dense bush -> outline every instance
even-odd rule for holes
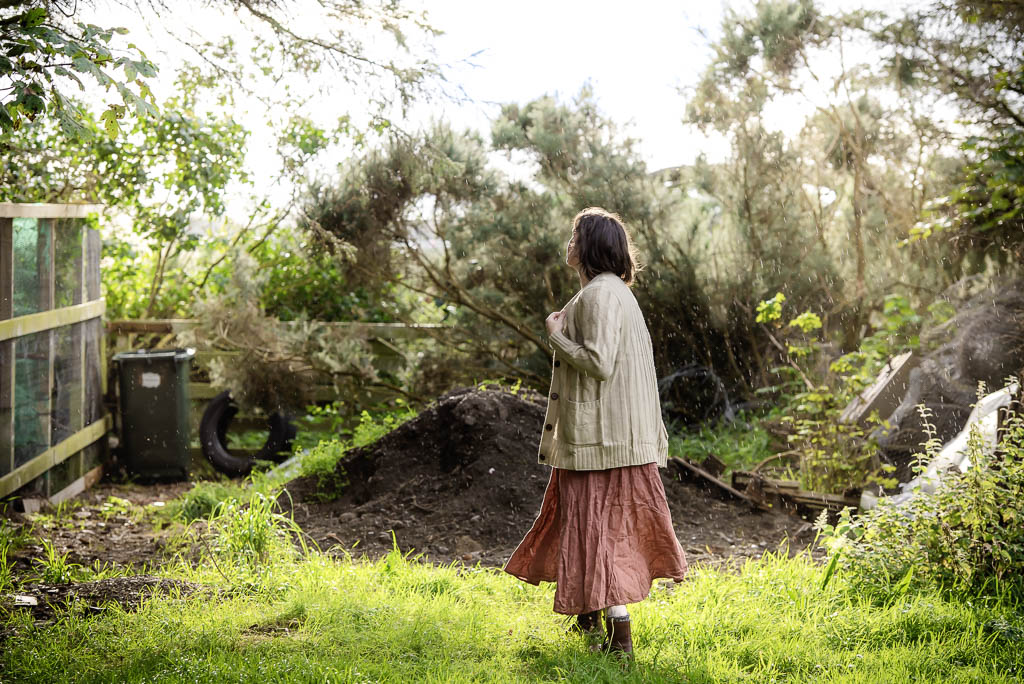
[[[1017,413],[1007,418],[1002,438],[994,452],[986,449],[979,435],[973,431],[968,448],[971,466],[965,474],[955,469],[943,476],[942,484],[934,494],[921,493],[899,506],[882,500],[876,508],[858,516],[845,509],[835,527],[819,520],[823,541],[833,554],[833,562],[855,584],[868,591],[886,596],[934,584],[950,590],[963,590],[981,594],[1024,591],[1018,572],[1024,562],[1024,417]],[[921,469],[936,452],[936,444],[921,459]]]

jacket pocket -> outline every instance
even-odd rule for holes
[[[564,403],[564,412],[559,421],[563,439],[569,444],[580,445],[586,445],[601,444],[603,435],[602,430],[600,400],[578,402],[566,399]]]

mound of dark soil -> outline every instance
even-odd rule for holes
[[[350,452],[339,465],[337,480],[349,483],[334,491],[317,477],[302,477],[290,483],[278,501],[325,551],[335,546],[375,558],[391,550],[394,540],[403,552],[413,551],[439,563],[459,560],[501,566],[530,527],[539,509],[551,469],[537,463],[536,454],[547,398],[532,391],[515,394],[496,389],[463,388],[441,397],[434,406],[371,445]],[[810,528],[803,520],[782,514],[758,512],[741,503],[721,501],[700,486],[679,480],[671,467],[661,470],[677,534],[690,561],[717,561],[736,556],[758,556],[788,537],[793,553],[810,542]],[[324,496],[337,499],[322,504]]]

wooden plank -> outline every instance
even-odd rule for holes
[[[0,217],[0,320],[10,319],[13,315],[13,267],[14,263],[13,250],[13,222],[11,218],[5,217]]]
[[[815,492],[801,489],[798,482],[789,480],[776,480],[760,476],[756,473],[738,471],[733,473],[733,484],[754,500],[767,503],[775,501],[789,507],[803,506],[812,508],[836,510],[846,506],[859,507],[859,497],[850,497],[839,495]]]
[[[366,339],[378,338],[385,339],[415,339],[428,336],[432,332],[450,329],[450,325],[438,324],[363,323],[359,322],[323,322],[328,328],[344,330],[347,334]],[[196,321],[192,319],[151,319],[147,320],[118,320],[107,322],[107,333],[113,335],[122,335],[142,333],[164,334],[181,332],[195,327]],[[280,322],[284,327],[292,324],[289,322]]]
[[[105,311],[105,298],[78,305],[40,312],[0,321],[0,341],[12,339],[92,319],[101,317]]]
[[[49,504],[57,504],[74,497],[86,490],[90,488],[102,478],[103,474],[103,466],[101,465],[94,468],[86,473],[59,492],[49,497]]]
[[[833,507],[851,506],[855,508],[859,506],[860,497],[848,497],[840,495],[821,493],[804,490],[800,490],[796,492],[787,495],[796,502],[822,506],[823,505]]]
[[[87,390],[87,380],[89,364],[86,354],[87,349],[86,340],[87,334],[86,323],[82,322],[73,326],[73,334],[77,335],[77,342],[79,365],[79,377],[80,385],[77,399],[78,403],[79,427],[83,427],[87,419],[86,410],[88,397]],[[89,300],[86,290],[87,270],[87,230],[83,228],[80,243],[81,267],[79,275],[81,285],[80,304]]]
[[[102,248],[102,240],[98,229],[89,228],[84,231],[84,243],[85,249],[84,270],[85,296],[83,301],[98,300],[101,296],[101,269],[100,264]]]
[[[365,338],[400,339],[417,339],[429,336],[431,332],[441,331],[451,329],[453,326],[442,324],[403,324],[381,323],[334,322],[327,325],[342,328],[349,328],[349,332],[354,335]]]
[[[743,471],[733,471],[732,476],[733,485],[738,489],[743,489],[746,485],[755,480],[766,483],[770,483],[774,487],[779,489],[794,490],[799,490],[799,482],[795,480],[784,480],[765,477],[755,472]]]
[[[16,366],[14,358],[14,341],[0,341],[0,475],[12,472],[15,466],[14,453],[15,440],[14,429],[15,418],[14,403],[14,395],[16,376]]]
[[[105,206],[96,204],[17,203],[0,203],[0,218],[85,218],[90,214],[99,214],[104,212]]]
[[[681,458],[671,457],[669,461],[677,466],[692,479],[705,482],[713,486],[719,495],[744,501],[756,507],[766,510],[769,509],[765,504],[754,499],[741,492],[699,467]]]
[[[45,278],[40,278],[40,312],[52,312],[55,306],[56,256],[56,237],[55,222],[51,219],[39,219],[38,224],[40,230],[45,224],[48,232],[48,238],[46,248],[48,255],[48,272]],[[53,390],[55,382],[55,364],[56,342],[55,330],[51,328],[45,332],[47,341],[47,383],[46,410],[40,414],[45,417],[43,431],[47,438],[47,444],[53,447],[53,436],[52,432],[53,424],[54,404]],[[48,497],[51,493],[51,473],[48,468],[44,476],[44,491]]]
[[[105,416],[87,427],[50,448],[35,458],[0,478],[0,497],[8,495],[46,472],[50,469],[103,437],[110,428],[110,416]]]
[[[0,341],[0,476],[14,470],[14,398],[15,378],[14,341]],[[0,321],[9,320],[13,315],[13,220],[9,217],[0,217]]]
[[[101,326],[98,331],[98,338],[97,345],[99,350],[100,390],[100,397],[105,397],[109,394],[108,381],[108,367],[107,358],[106,343]]]
[[[209,383],[189,382],[188,386],[189,398],[194,401],[208,401],[222,392],[223,388],[215,387]],[[315,401],[329,402],[343,397],[333,386],[321,385],[314,390],[314,397]],[[390,398],[397,395],[396,393],[381,389],[369,389],[363,391],[367,399]]]
[[[131,333],[150,333],[165,334],[189,329],[195,325],[194,321],[187,319],[162,319],[160,320],[121,320],[109,321],[106,326],[108,334],[121,336]]]
[[[879,373],[872,385],[865,389],[844,408],[839,418],[840,422],[864,425],[871,414],[876,411],[881,419],[888,419],[903,400],[908,388],[910,372],[920,364],[921,359],[910,350],[889,360]]]

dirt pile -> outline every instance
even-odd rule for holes
[[[412,550],[435,562],[460,560],[501,566],[525,534],[538,512],[551,470],[537,463],[536,452],[547,398],[531,391],[514,394],[497,389],[464,388],[441,397],[434,406],[371,445],[350,452],[339,465],[338,479],[348,483],[330,492],[332,485],[312,476],[291,481],[278,501],[325,551],[336,546],[375,558],[392,548],[392,531],[402,552]],[[678,479],[672,467],[661,471],[677,534],[691,561],[717,561],[734,556],[756,556],[788,537],[792,551],[805,547],[812,537],[808,524],[796,517],[752,511],[746,505],[718,500],[713,493]],[[338,499],[321,504],[324,494]]]

